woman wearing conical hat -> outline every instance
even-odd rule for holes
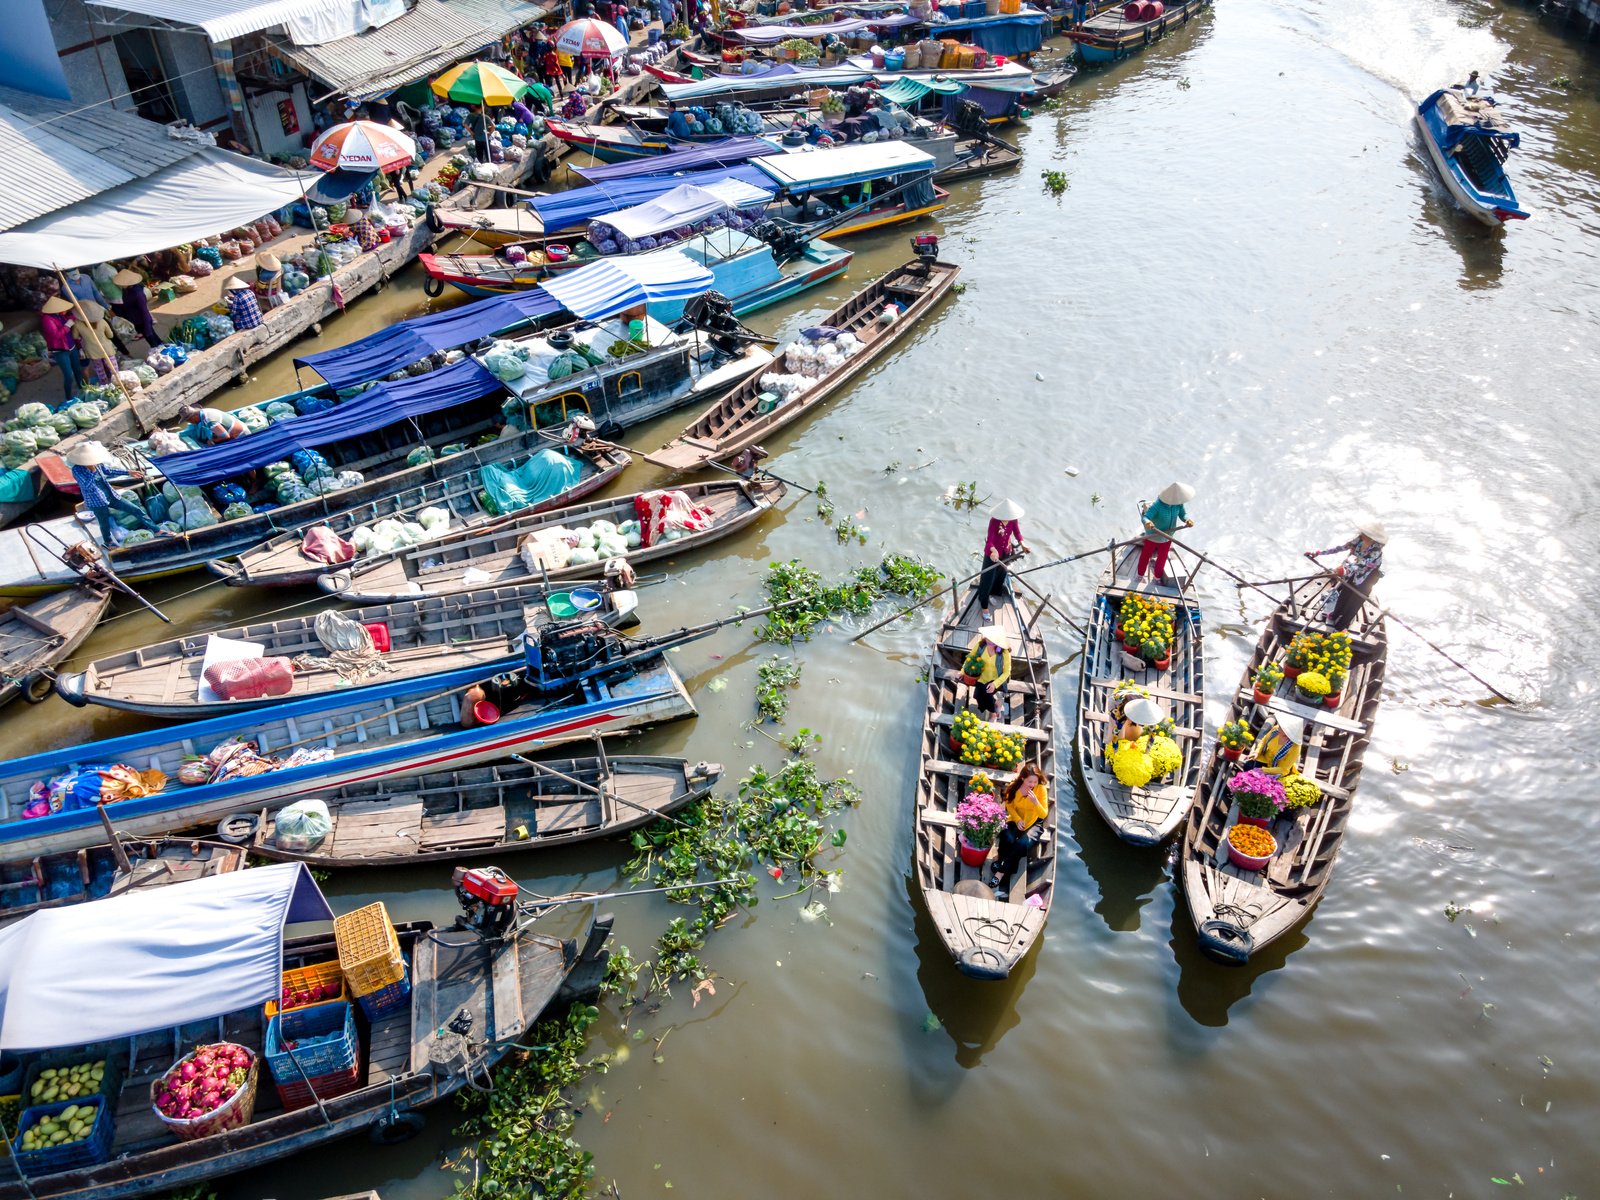
[[[1306,553],[1314,561],[1324,555],[1345,551],[1347,557],[1330,573],[1336,581],[1324,598],[1322,618],[1340,630],[1346,629],[1359,611],[1381,574],[1384,547],[1387,541],[1387,530],[1380,521],[1367,520],[1358,524],[1356,537],[1344,543],[1325,549]]]
[[[1028,551],[1020,530],[1019,520],[1024,514],[1022,507],[1012,500],[1006,499],[998,503],[990,512],[977,600],[981,609],[981,619],[986,622],[990,619],[991,600],[996,591],[1005,591],[1007,577],[1006,562]]]
[[[1171,535],[1180,527],[1192,527],[1194,523],[1188,516],[1185,505],[1196,495],[1194,489],[1185,483],[1173,482],[1159,494],[1156,502],[1145,509],[1143,516],[1145,534],[1137,565],[1137,575],[1142,579],[1149,568],[1157,582],[1164,580],[1166,573],[1166,563],[1171,547]]]

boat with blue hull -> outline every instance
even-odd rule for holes
[[[1160,0],[1130,0],[1126,4],[1089,18],[1079,27],[1066,31],[1066,35],[1075,43],[1079,60],[1086,65],[1104,65],[1137,53],[1160,39],[1173,29],[1188,24],[1190,20],[1211,5],[1212,0],[1178,0],[1174,3],[1164,3]]]
[[[1471,217],[1496,228],[1510,221],[1527,219],[1530,214],[1521,207],[1503,166],[1510,152],[1520,145],[1520,135],[1513,130],[1491,95],[1471,95],[1459,85],[1436,91],[1419,104],[1415,119],[1428,155],[1457,205]]]

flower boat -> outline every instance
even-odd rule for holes
[[[1489,95],[1470,95],[1460,86],[1437,90],[1419,104],[1415,120],[1428,155],[1453,199],[1466,214],[1483,223],[1497,228],[1512,220],[1526,220],[1529,215],[1519,204],[1504,165],[1509,153],[1520,145],[1520,139]]]
[[[110,654],[56,679],[56,692],[73,706],[95,705],[170,720],[194,720],[314,698],[348,698],[371,686],[395,684],[471,668],[484,675],[516,666],[521,659],[523,634],[552,620],[548,599],[535,588],[482,586],[447,597],[401,595],[391,602],[339,613],[332,648],[318,635],[329,614],[309,613],[178,637]],[[293,674],[268,693],[256,694],[254,688],[233,698],[224,697],[204,682],[207,667],[237,658],[290,660]],[[614,625],[637,624],[631,593],[601,593],[595,613]],[[380,630],[387,647],[352,655],[340,642],[354,626]]]
[[[1171,552],[1172,582],[1164,584],[1138,579],[1135,569],[1139,547],[1120,548],[1099,582],[1087,622],[1080,680],[1075,754],[1077,767],[1096,810],[1122,839],[1137,845],[1157,845],[1176,830],[1190,806],[1201,774],[1204,725],[1204,652],[1200,605],[1191,588],[1192,566],[1176,546]],[[1166,775],[1137,782],[1138,776],[1118,777],[1113,759],[1118,729],[1112,710],[1134,691],[1155,701],[1171,721],[1170,737],[1182,755],[1181,765]],[[1158,636],[1167,657],[1154,657],[1157,643],[1150,643],[1149,653],[1129,653],[1121,612],[1142,602],[1152,603],[1165,612],[1166,626]]]
[[[589,502],[550,513],[514,520],[484,531],[474,531],[392,554],[361,556],[321,579],[320,586],[345,600],[360,603],[398,602],[414,596],[449,596],[473,586],[525,586],[547,581],[600,577],[611,557],[620,557],[636,564],[691,551],[744,529],[776,506],[786,492],[783,484],[772,480],[718,480],[676,488],[700,513],[696,527],[671,540],[663,538],[596,561],[566,561],[523,550],[524,543],[538,542],[542,533],[593,526],[599,520],[619,526],[634,519],[642,502],[662,493],[638,493]]]
[[[0,1043],[34,1065],[95,1062],[94,1091],[80,1102],[95,1113],[94,1133],[67,1147],[24,1153],[13,1160],[23,1171],[0,1182],[0,1200],[133,1200],[217,1179],[363,1132],[391,1143],[421,1128],[417,1113],[487,1075],[545,1011],[595,995],[607,964],[611,917],[596,917],[583,944],[536,932],[522,919],[493,928],[468,911],[455,929],[437,929],[427,922],[391,926],[380,904],[335,918],[333,934],[298,931],[335,915],[303,865],[276,864],[33,915],[0,932],[0,983],[6,1008]],[[198,1038],[251,1067],[218,1086],[238,1090],[225,1119],[180,1120],[166,1116],[180,1085],[202,1095],[184,1051]],[[331,970],[346,998],[305,1005],[286,999],[286,979]],[[404,980],[405,999],[386,1009],[353,983],[375,967]],[[340,968],[363,934],[377,942],[379,957]]]
[[[1284,658],[1297,634],[1327,630],[1320,618],[1322,600],[1331,584],[1321,578],[1299,584],[1271,614],[1227,714],[1259,731],[1278,713],[1304,722],[1304,739],[1297,770],[1258,812],[1281,811],[1279,816],[1253,818],[1271,827],[1276,849],[1261,869],[1241,868],[1230,847],[1230,833],[1253,804],[1253,793],[1237,794],[1238,766],[1217,752],[1207,762],[1185,824],[1180,860],[1184,894],[1204,952],[1224,963],[1240,964],[1304,921],[1325,891],[1345,835],[1362,769],[1362,758],[1380,705],[1388,641],[1381,611],[1370,599],[1363,603],[1348,629],[1351,659],[1338,708],[1310,707],[1287,698],[1281,688],[1263,704],[1256,702],[1257,671],[1266,663]]]
[[[950,738],[969,702],[970,690],[960,674],[974,636],[983,624],[974,588],[941,621],[927,693],[915,803],[912,860],[919,890],[943,942],[961,973],[978,978],[999,979],[1009,975],[1040,936],[1050,910],[1057,867],[1053,708],[1049,667],[1043,640],[1036,631],[1037,614],[1030,618],[1012,596],[995,597],[992,622],[1006,630],[1011,640],[1012,672],[1004,696],[1010,719],[989,727],[995,734],[1023,744],[1022,755],[1038,761],[1053,800],[1044,836],[1009,881],[1009,899],[1001,901],[984,881],[983,869],[963,860],[957,815],[972,779],[983,773],[998,789],[1015,777],[1012,771],[960,762]]]
[[[685,806],[708,793],[720,775],[721,765],[663,757],[608,755],[598,738],[594,758],[498,763],[426,774],[397,783],[362,783],[319,796],[327,803],[334,827],[320,844],[305,850],[278,846],[272,817],[246,811],[221,823],[229,838],[244,838],[252,855],[280,861],[300,861],[315,869],[365,868],[467,860],[549,848],[626,833]]]
[[[679,471],[689,471],[730,458],[818,408],[886,352],[948,293],[961,268],[937,259],[937,241],[930,238],[918,243],[919,258],[892,270],[819,321],[819,325],[853,335],[863,343],[860,350],[786,400],[767,390],[760,377],[750,378],[701,415],[673,441],[645,458],[655,465]],[[892,305],[898,314],[885,323],[883,319],[886,307]]]
[[[1063,32],[1075,43],[1079,58],[1085,65],[1101,65],[1124,58],[1141,50],[1163,37],[1172,28],[1183,25],[1211,5],[1212,0],[1173,0],[1169,4],[1158,0],[1133,0],[1126,4],[1088,18],[1081,26]]]

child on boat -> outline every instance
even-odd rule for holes
[[[1003,901],[1009,898],[1009,882],[1017,868],[1043,836],[1049,808],[1048,789],[1039,765],[1030,759],[1020,766],[1015,777],[1005,790],[1002,797],[1007,819],[998,836],[996,869],[989,882],[994,889],[996,898]]]

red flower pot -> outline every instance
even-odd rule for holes
[[[1292,666],[1284,666],[1284,675],[1286,679],[1295,679],[1301,672],[1303,668]]]
[[[1264,691],[1258,687],[1254,689],[1254,699],[1255,703],[1262,705],[1268,704],[1272,697],[1272,693]]]
[[[1137,657],[1141,656],[1141,650],[1139,646],[1125,642],[1122,649],[1128,654]]]
[[[1238,823],[1255,826],[1261,828],[1270,829],[1272,822],[1272,818],[1257,818],[1247,816],[1241,813],[1238,819]]]
[[[1124,627],[1119,624],[1115,629],[1115,636],[1118,641],[1124,640]]]
[[[1342,693],[1333,693],[1323,698],[1323,703],[1326,708],[1335,710],[1338,709],[1342,701]]]
[[[1158,659],[1152,660],[1153,667],[1158,670],[1165,670],[1169,668],[1171,663],[1171,654],[1169,653],[1166,657]]]
[[[972,846],[968,843],[963,835],[958,834],[958,845],[961,862],[966,866],[977,868],[981,868],[987,860],[989,853],[989,848],[980,848]]]
[[[1256,857],[1245,855],[1229,842],[1228,846],[1230,861],[1236,866],[1247,871],[1258,872],[1264,870],[1270,861],[1271,855]]]
[[[1239,749],[1223,747],[1220,752],[1224,760],[1229,761],[1239,761],[1242,751]]]

